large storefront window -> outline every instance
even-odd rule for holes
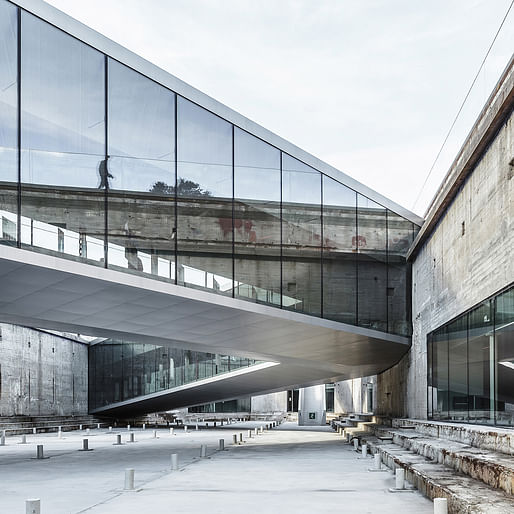
[[[482,303],[466,313],[428,335],[427,349],[428,377],[428,418],[433,419],[445,419],[485,424],[514,425],[514,286],[506,291]]]

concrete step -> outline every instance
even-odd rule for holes
[[[509,494],[514,494],[514,458],[499,452],[472,447],[466,444],[439,438],[428,437],[412,431],[390,429],[390,433],[394,443],[417,454],[461,472],[494,488],[501,489]]]
[[[489,486],[473,478],[439,463],[434,462],[423,456],[412,452],[396,444],[384,444],[374,436],[369,435],[365,440],[372,452],[380,452],[383,463],[393,470],[401,466],[405,471],[406,479],[428,498],[444,497],[448,499],[448,510],[450,514],[506,514],[514,512],[514,498],[502,491]]]

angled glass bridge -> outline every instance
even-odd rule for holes
[[[0,1],[0,321],[161,344],[273,362],[252,386],[256,392],[329,379],[375,373],[394,365],[410,345],[409,271],[405,256],[423,220],[394,203],[39,0]],[[253,383],[247,375],[238,382]]]

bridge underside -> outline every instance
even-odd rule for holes
[[[190,405],[260,393],[313,383],[376,374],[394,365],[409,348],[409,339],[376,331],[187,288],[156,280],[6,246],[0,246],[0,321],[28,326],[86,334],[91,336],[121,338],[220,354],[245,356],[279,365],[250,368],[240,372],[156,394],[142,400],[125,402],[103,412],[114,414],[139,413],[155,411],[181,405]]]

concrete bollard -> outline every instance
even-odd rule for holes
[[[97,429],[100,429],[101,425],[100,423],[97,423]]]
[[[358,450],[359,442],[358,438],[354,438],[353,440],[354,444],[354,449],[357,450]]]
[[[27,514],[40,514],[40,499],[28,499],[25,501],[26,513]]]
[[[59,428],[58,433],[58,435],[57,433],[59,439],[62,439],[62,432]]]
[[[362,447],[362,457],[365,458],[367,457],[367,444],[363,444]]]
[[[135,470],[131,468],[125,470],[125,480],[124,489],[127,490],[134,490],[134,484]]]
[[[171,469],[174,471],[178,470],[178,454],[171,454]]]
[[[89,449],[88,443],[88,439],[86,438],[84,439],[83,440],[83,445],[81,450],[79,451],[91,451],[93,450]]]
[[[5,431],[3,431],[0,437],[0,446],[4,446],[6,445],[5,440]]]
[[[433,502],[434,504],[434,514],[447,514],[448,512],[447,499],[445,498],[434,498]]]
[[[113,428],[112,426],[109,426],[108,431],[111,432],[112,432]]]
[[[116,443],[113,444],[116,445],[121,445],[123,444],[121,438],[122,440],[122,438],[121,434],[117,434],[116,439]]]
[[[27,443],[26,439],[26,435],[22,435],[21,438],[20,444],[25,444]]]
[[[219,451],[223,451],[225,447],[225,440],[223,439],[219,439]]]
[[[239,436],[239,442],[242,443],[243,443],[243,433],[240,433]]]
[[[36,454],[36,458],[39,459],[44,459],[44,452],[43,445],[37,445]]]
[[[202,458],[206,458],[207,450],[207,446],[205,445],[201,445],[200,452],[200,457]]]
[[[221,425],[219,426],[223,426],[224,424],[223,418],[221,421]]]
[[[187,433],[188,429],[187,425],[185,425],[184,428],[184,433]]]
[[[155,430],[153,430],[153,438],[157,438],[157,431]]]
[[[86,428],[86,435],[89,435],[90,433],[90,428]]]
[[[143,431],[146,430],[146,425],[147,424],[143,423],[142,428]]]
[[[401,490],[405,489],[405,472],[403,468],[396,468],[395,477],[395,487],[397,490]]]
[[[236,445],[237,445],[238,441],[237,434],[233,434],[233,444]]]
[[[216,428],[217,424],[216,420],[215,422],[214,420],[214,426],[213,424],[214,428]]]
[[[37,434],[37,429],[35,426],[32,430],[32,432],[34,435]]]
[[[130,431],[130,424],[128,424],[127,427],[127,431]]]
[[[79,430],[82,431],[83,429],[83,425],[81,424],[79,424]]]
[[[172,426],[169,430],[170,437],[171,436],[175,435],[174,434],[174,429]]]
[[[246,437],[251,438],[252,438],[252,431],[250,430],[248,430],[248,436]]]
[[[376,452],[374,456],[374,469],[377,470],[381,470],[381,456],[379,452]]]
[[[254,430],[254,435],[257,436],[258,434],[258,430],[256,427]]]
[[[127,442],[134,443],[135,441],[135,437],[134,432],[130,432],[130,434],[129,441]]]
[[[199,426],[197,422],[196,424],[195,429],[197,432],[199,430]]]
[[[264,427],[262,426],[258,428],[260,429],[259,430],[260,434],[263,434],[264,432]]]

